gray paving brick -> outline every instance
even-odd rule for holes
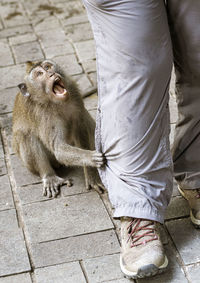
[[[82,62],[82,64],[84,71],[88,73],[92,72],[96,72],[96,60],[94,59],[92,60],[88,60],[84,62]]]
[[[84,260],[83,263],[87,276],[89,283],[102,282],[106,282],[110,280],[122,278],[124,277],[120,269],[119,260],[119,254],[116,254],[112,255],[108,255],[100,257],[93,258]]]
[[[23,272],[30,271],[30,265],[25,245],[22,231],[18,228],[17,229],[7,230],[1,231],[1,241],[2,245],[0,247],[0,265],[1,267],[0,272],[0,276],[10,275],[15,273],[19,273]]]
[[[124,279],[119,279],[108,281],[105,282],[108,283],[132,283],[137,282],[131,279],[122,278]]]
[[[187,201],[182,197],[177,196],[172,198],[168,207],[166,213],[165,219],[169,219],[176,218],[184,216],[189,216],[190,211],[189,206]]]
[[[166,223],[167,228],[185,264],[191,264],[200,261],[199,244],[199,230],[195,229],[191,222],[189,218],[185,219],[180,219],[172,221]]]
[[[94,73],[89,73],[89,77],[92,82],[94,86],[97,86],[97,77],[96,72],[92,72]]]
[[[103,230],[113,228],[112,222],[107,214],[101,201],[97,193],[95,192],[90,192],[90,193],[71,196],[64,198],[56,199],[40,203],[36,203],[30,204],[23,206],[24,218],[26,226],[26,230],[32,242],[40,242],[53,240],[94,232]]]
[[[25,69],[24,65],[20,64],[22,65],[17,65],[1,68],[0,69],[0,75],[1,79],[0,84],[0,89],[3,89],[11,87],[15,87],[24,80],[23,79],[25,73]]]
[[[67,26],[65,29],[67,37],[71,39],[74,42],[78,42],[88,40],[93,38],[93,33],[90,25],[88,21],[87,23],[83,23],[75,25]]]
[[[169,103],[170,115],[170,122],[172,123],[176,123],[178,118],[178,112],[177,107],[176,100],[174,96],[170,95]]]
[[[188,274],[188,279],[191,281],[189,282],[195,283],[199,283],[200,275],[200,263],[197,264],[192,266],[190,266],[186,267],[186,270]]]
[[[63,44],[68,41],[67,40],[64,30],[56,28],[57,29],[51,29],[47,31],[48,30],[42,31],[38,31],[37,33],[38,37],[41,42],[43,47],[57,46],[58,45]]]
[[[186,279],[183,271],[177,260],[176,255],[173,250],[171,245],[167,245],[169,246],[165,246],[165,251],[168,258],[169,262],[167,269],[164,273],[153,277],[137,280],[137,283],[181,283],[188,283],[187,279]]]
[[[1,232],[10,230],[14,229],[17,229],[18,227],[17,219],[16,214],[16,213],[15,209],[9,209],[11,210],[0,211],[0,230]]]
[[[72,263],[67,263],[59,265],[41,268],[35,270],[35,274],[37,282],[38,283],[86,283],[84,276],[79,263],[77,262],[70,262]]]
[[[92,85],[86,74],[83,74],[79,75],[73,76],[74,80],[76,81],[79,88],[82,94],[83,94],[89,89],[93,86]]]
[[[9,40],[10,44],[15,45],[29,42],[36,41],[37,39],[36,35],[33,33],[29,33],[25,34],[12,37],[9,38]]]
[[[39,18],[37,14],[35,18],[33,16],[32,21],[35,31],[41,31],[53,29],[58,28],[60,28],[60,24],[58,20],[55,16],[44,17],[43,15],[40,15]]]
[[[36,1],[24,1],[24,5],[28,14],[31,16],[32,16],[36,14],[40,14],[41,13],[45,15],[43,16],[48,16],[50,13],[50,11],[46,10],[46,11],[42,8],[40,8],[40,4],[41,5],[49,5],[49,4],[48,0],[38,0]],[[45,7],[46,6],[41,6],[41,7]]]
[[[7,174],[7,169],[6,168],[4,159],[0,159],[0,176]]]
[[[29,33],[33,31],[32,27],[29,25],[22,25],[24,26],[20,26],[9,28],[4,29],[0,31],[0,38],[4,38],[13,36],[21,34]]]
[[[15,1],[7,3],[5,2],[2,6],[1,4],[0,14],[3,20],[5,27],[14,27],[18,25],[22,25],[30,23],[29,22],[24,10],[23,7],[19,1],[17,2],[13,2]]]
[[[104,255],[118,253],[119,251],[119,246],[118,241],[115,234],[113,230],[108,231],[100,232],[68,238],[64,239],[61,239],[57,241],[53,241],[37,244],[32,244],[31,250],[32,249],[33,260],[36,267],[40,267],[72,261],[80,260],[82,259],[101,256]]]
[[[84,98],[84,104],[87,110],[93,110],[95,109],[96,111],[97,107],[97,103],[98,103],[97,101],[98,97],[97,99],[97,94],[94,94],[88,97]]]
[[[82,13],[78,15],[75,15],[71,17],[62,18],[62,22],[63,26],[73,25],[75,24],[86,23],[88,22],[88,18],[86,13]]]
[[[29,273],[22,273],[24,274],[12,275],[14,276],[1,277],[0,279],[0,283],[32,283],[31,278]]]
[[[0,112],[1,114],[5,113],[12,112],[13,108],[14,102],[15,97],[18,92],[19,89],[15,87],[16,88],[10,88],[1,90],[0,93]]]
[[[43,188],[43,187],[42,183],[38,184],[33,184],[22,187],[17,187],[18,194],[20,198],[22,204],[25,204],[47,200],[47,198],[43,196],[42,192]]]
[[[8,145],[9,153],[12,154],[13,154],[13,151],[11,146],[12,130],[12,115],[13,114],[10,113],[0,116],[0,126],[3,130],[4,128],[4,133],[6,136],[7,141]]]
[[[14,62],[10,48],[7,42],[1,41],[0,42],[0,51],[1,49],[0,56],[0,67],[6,66],[14,64]]]
[[[67,19],[71,19],[72,17],[81,15],[84,11],[84,10],[83,6],[82,1],[68,1],[67,5],[63,5],[63,3],[58,3],[53,5],[62,11],[60,12],[62,13],[57,13],[57,17],[61,20]]]
[[[17,63],[23,63],[27,61],[38,60],[45,58],[40,47],[39,43],[35,41],[36,42],[30,42],[17,45],[13,46],[13,50],[15,58]],[[22,51],[23,49],[23,53]]]
[[[65,44],[53,46],[48,47],[44,47],[43,49],[46,56],[46,58],[51,58],[62,55],[73,54],[74,52],[74,50],[71,44],[67,42],[63,43]]]
[[[7,175],[0,177],[0,190],[1,194],[0,203],[0,210],[11,209],[9,208],[14,208],[14,206],[12,194],[8,177]]]
[[[11,158],[11,164],[14,174],[14,175],[16,182],[17,186],[22,186],[30,184],[38,183],[41,182],[41,178],[30,173],[27,168],[23,166],[21,161],[16,155],[12,155]]]
[[[69,55],[60,56],[53,58],[53,60],[62,67],[64,71],[65,71],[70,75],[75,75],[80,74],[82,73],[82,69],[80,65],[78,63],[75,55],[73,54]]]
[[[83,62],[88,60],[92,60],[96,58],[95,47],[94,40],[86,40],[88,41],[79,42],[75,43],[75,48],[79,58],[80,62]]]

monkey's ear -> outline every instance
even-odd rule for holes
[[[27,61],[26,64],[26,71],[28,74],[33,66],[34,66],[34,62],[30,61]]]
[[[27,97],[31,95],[30,94],[27,89],[27,87],[25,83],[22,83],[18,85],[19,88],[23,96]]]

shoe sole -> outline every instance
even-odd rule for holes
[[[192,209],[190,209],[190,217],[192,224],[196,227],[194,228],[200,229],[200,220],[199,220],[196,218],[194,216],[192,212]],[[188,201],[183,190],[179,187],[181,186],[178,186],[178,189],[181,195]]]
[[[149,277],[153,276],[157,274],[159,274],[165,271],[168,265],[168,260],[166,256],[165,255],[165,260],[163,264],[159,267],[155,266],[157,265],[151,264],[145,265],[139,268],[137,272],[132,272],[128,270],[123,266],[122,262],[122,258],[120,255],[120,264],[121,270],[124,274],[126,278],[131,279],[135,279]]]

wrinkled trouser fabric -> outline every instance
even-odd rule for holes
[[[173,61],[172,44],[174,44],[175,65],[178,76],[177,82],[178,102],[180,114],[177,128],[176,141],[173,152],[176,177],[183,182],[187,182],[187,187],[193,189],[199,181],[199,168],[194,166],[192,156],[189,165],[186,161],[187,151],[198,151],[199,133],[197,104],[199,89],[198,77],[199,71],[199,46],[198,28],[200,5],[198,0],[174,0],[168,1],[168,7],[172,37],[172,42],[167,17],[165,2],[161,0],[83,0],[93,29],[96,45],[98,85],[98,104],[96,134],[96,148],[105,154],[107,161],[105,168],[99,171],[104,184],[108,189],[110,201],[115,209],[114,217],[128,216],[148,219],[163,222],[166,208],[170,200],[172,189],[172,178],[173,172],[171,155],[169,145],[169,126],[168,91]],[[200,159],[200,157],[193,153],[194,160]],[[196,102],[189,101],[194,95]]]

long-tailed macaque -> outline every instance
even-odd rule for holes
[[[85,108],[77,86],[74,81],[70,78],[52,61],[46,60],[42,62],[27,62],[27,68],[25,78],[25,82],[18,85],[20,91],[16,97],[13,112],[13,141],[12,139],[13,148],[24,164],[32,173],[37,174],[42,178],[43,184],[43,195],[50,197],[56,197],[59,193],[59,187],[64,183],[70,186],[70,181],[57,176],[54,170],[59,164],[67,166],[84,166],[84,169],[87,189],[92,188],[99,190],[103,190],[103,186],[101,182],[96,168],[104,165],[104,156],[94,150],[94,138],[95,122]]]

